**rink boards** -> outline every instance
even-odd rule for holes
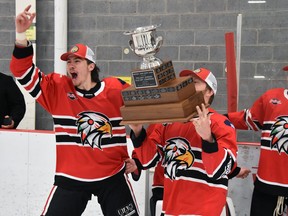
[[[1,171],[0,186],[1,193],[0,200],[0,216],[5,216],[9,215],[18,216],[23,216],[40,215],[42,209],[49,193],[54,180],[55,160],[55,140],[54,133],[50,131],[20,130],[0,130],[0,173]],[[237,216],[245,215],[249,215],[250,202],[253,188],[253,182],[252,175],[249,175],[247,179],[234,179],[229,182],[229,195],[232,199],[235,206]],[[149,203],[148,199],[150,196],[152,179],[154,170],[150,170],[143,173],[139,181],[135,183],[130,177],[141,214],[142,215],[148,216]],[[257,172],[257,165],[259,154],[259,145],[248,145],[244,143],[239,145],[238,165],[251,168],[253,174]],[[83,216],[96,215],[102,215],[101,211],[96,198],[93,198],[88,204]],[[128,139],[128,148],[130,154],[133,148],[130,138]]]

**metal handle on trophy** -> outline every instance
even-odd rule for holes
[[[156,39],[156,44],[155,42],[156,46],[155,45],[156,49],[155,47],[156,52],[154,53],[158,52],[163,43],[163,39],[162,36],[158,36]]]
[[[134,50],[134,45],[133,40],[129,40],[128,43],[130,49],[134,52],[135,48]]]

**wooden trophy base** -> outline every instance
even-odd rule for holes
[[[170,81],[158,87],[154,88],[150,88],[136,89],[133,85],[127,88],[122,91],[122,95],[125,106],[137,106],[142,105],[159,104],[172,103],[181,101],[187,98],[192,95],[196,92],[192,77],[180,77]]]
[[[120,123],[125,125],[130,124],[135,124],[158,123],[179,122],[183,122],[187,121],[197,113],[196,108],[197,105],[201,105],[201,103],[204,103],[204,100],[202,92],[195,92],[193,95],[182,101],[173,103],[158,104],[138,106],[122,106],[120,109],[123,119],[124,120]]]

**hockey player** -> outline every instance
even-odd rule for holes
[[[160,159],[155,167],[153,175],[153,181],[151,186],[152,188],[152,195],[150,198],[150,212],[151,216],[155,216],[156,205],[158,200],[163,200],[164,182],[164,167],[162,166],[162,162]],[[134,181],[138,181],[140,178],[142,170],[147,170],[147,168],[142,166],[134,150],[132,153],[132,158],[126,160],[126,174],[131,173],[132,177]],[[149,129],[152,129],[152,126],[150,126]],[[153,125],[157,126],[157,123]]]
[[[231,172],[232,167],[236,166],[237,149],[235,129],[228,119],[224,116],[216,112],[211,108],[205,107],[212,102],[217,90],[217,82],[215,77],[212,72],[204,68],[193,71],[189,70],[185,70],[180,73],[180,76],[192,76],[195,84],[196,91],[202,91],[205,103],[197,107],[198,116],[192,119],[188,122],[177,122],[158,126],[150,130],[149,127],[145,130],[142,125],[130,125],[132,130],[130,136],[140,161],[145,167],[154,166],[163,158],[164,174],[164,184],[163,213],[166,215],[200,215],[211,216],[220,215],[224,206],[226,201],[228,181],[227,175]],[[156,146],[161,144],[162,150]]]
[[[260,155],[256,177],[254,184],[250,214],[252,216],[273,215],[275,216],[282,215],[285,207],[288,203],[288,177],[286,165],[288,164],[288,108],[288,89],[280,88],[275,88],[267,91],[256,100],[250,108],[237,112],[228,113],[227,116],[237,129],[261,131],[261,146]]]
[[[57,157],[55,177],[55,182],[43,211],[41,215],[52,216],[80,216],[84,211],[92,195],[96,195],[104,215],[139,215],[138,209],[132,189],[125,172],[125,160],[129,158],[127,148],[125,127],[120,124],[122,118],[120,114],[120,108],[123,104],[121,92],[128,84],[116,78],[107,78],[101,81],[99,79],[99,69],[96,65],[94,53],[89,47],[83,44],[76,44],[69,52],[62,54],[61,59],[67,62],[67,70],[68,76],[55,73],[46,75],[32,62],[33,56],[33,48],[30,42],[26,40],[25,32],[30,26],[35,17],[35,13],[29,13],[30,5],[16,17],[16,42],[10,66],[12,72],[16,78],[25,88],[53,117],[56,139]]]

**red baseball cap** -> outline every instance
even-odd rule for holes
[[[70,55],[74,55],[79,57],[82,58],[89,60],[94,63],[96,64],[95,58],[95,54],[94,53],[87,45],[81,44],[76,44],[67,52],[61,55],[61,60],[66,61]]]
[[[191,70],[182,70],[179,75],[180,77],[187,76],[195,76],[200,79],[207,83],[207,84],[213,91],[215,95],[217,91],[217,81],[215,77],[212,72],[205,68],[200,68],[193,71]]]
[[[286,66],[282,68],[284,71],[288,71],[288,66]]]

